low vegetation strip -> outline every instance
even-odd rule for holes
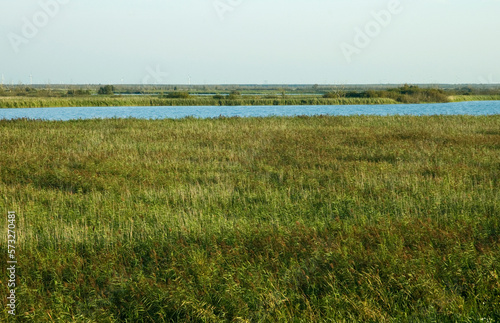
[[[489,116],[295,117],[142,120],[128,119],[60,121],[0,120],[0,210],[17,212],[18,277],[16,317],[19,322],[244,322],[330,321],[335,322],[498,322],[500,318],[500,115]],[[0,250],[7,250],[6,232],[1,233]],[[0,315],[2,322],[10,319],[4,310]],[[2,216],[0,227],[6,227],[7,216]],[[6,308],[6,297],[0,297],[0,305]],[[7,295],[4,278],[2,292]],[[0,272],[6,278],[5,265]]]
[[[97,89],[66,89],[39,88],[18,86],[6,88],[0,87],[0,108],[78,107],[135,106],[234,106],[305,105],[357,105],[390,104],[444,103],[458,101],[499,100],[499,89],[481,89],[468,87],[457,89],[450,89],[422,87],[407,84],[403,86],[384,88],[374,87],[374,89],[366,88],[362,90],[346,89],[342,87],[327,87],[323,89],[314,86],[308,91],[291,88],[289,93],[283,88],[280,94],[264,87],[246,89],[242,92],[238,90],[239,86],[231,86],[231,92],[227,89],[222,93],[217,91],[218,86],[212,89],[217,93],[207,92],[210,88],[203,86],[204,90],[194,87],[190,89],[194,92],[184,89],[179,90],[175,86],[172,92],[158,89],[116,87],[112,85],[101,86]]]
[[[315,98],[307,97],[266,99],[260,98],[246,98],[242,97],[233,99],[227,98],[215,99],[211,97],[167,98],[160,98],[156,96],[122,96],[112,97],[91,96],[87,97],[60,98],[22,97],[0,97],[0,108],[33,108],[56,107],[96,107],[119,106],[252,106],[259,105],[263,106],[276,105],[347,105],[364,104],[392,104],[397,103],[394,99],[374,98],[323,98],[319,97]]]
[[[454,102],[473,101],[495,101],[500,100],[500,95],[461,95],[457,96],[453,96],[449,99]]]

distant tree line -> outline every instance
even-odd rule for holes
[[[500,95],[500,85],[465,85],[455,86],[447,85],[432,87],[412,85],[406,85],[395,87],[380,85],[348,85],[344,86],[338,85],[303,85],[263,86],[255,85],[249,86],[243,85],[205,86],[181,86],[167,85],[158,87],[139,85],[101,85],[97,86],[59,85],[20,85],[0,85],[0,96],[23,97],[71,97],[97,95],[108,96],[126,94],[147,95],[161,98],[180,99],[190,99],[194,97],[204,99],[209,97],[222,102],[233,102],[255,98],[262,99],[273,99],[281,102],[289,98],[297,99],[301,96],[309,98],[313,96],[334,99],[355,98],[390,99],[403,103],[430,102],[448,102],[450,96],[464,95],[469,96],[478,96],[485,95],[489,96]]]

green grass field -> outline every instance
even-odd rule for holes
[[[500,322],[500,115],[492,116],[294,117],[149,120],[119,119],[58,122],[20,120],[0,122],[0,209],[2,213],[0,243],[1,254],[1,321],[14,321],[6,312],[7,211],[16,211],[18,229],[17,322],[472,322]]]

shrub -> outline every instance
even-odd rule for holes
[[[90,90],[80,90],[82,89],[75,90],[72,89],[68,90],[66,95],[69,96],[78,96],[91,95]]]
[[[98,93],[100,95],[113,95],[115,90],[115,87],[112,85],[107,85],[103,87],[101,87],[99,88]]]
[[[338,98],[338,95],[336,93],[332,92],[327,92],[329,93],[325,93],[323,96],[323,98]]]
[[[228,97],[230,99],[240,99],[242,95],[240,94],[242,93],[236,90],[232,90],[234,91],[231,91]]]
[[[189,92],[172,92],[167,95],[167,98],[169,98],[184,99],[189,98],[190,95]]]

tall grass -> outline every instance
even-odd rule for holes
[[[9,97],[0,97],[0,108],[28,108],[51,107],[91,107],[98,106],[102,107],[111,106],[219,106],[230,106],[271,105],[341,105],[364,104],[392,104],[397,102],[391,99],[375,98],[345,98],[337,99],[311,98],[310,96],[287,98],[281,98],[269,99],[257,97],[233,99],[216,99],[209,97],[192,97],[185,99],[162,98],[151,96],[137,96],[115,97],[90,96],[88,97],[53,98]]]
[[[288,96],[285,98],[279,97],[271,98],[267,97],[255,96],[232,98],[225,97],[221,99],[206,97],[173,98],[150,96],[116,96],[112,97],[106,96],[59,97],[0,97],[0,108],[30,108],[53,107],[85,107],[128,106],[250,106],[259,105],[263,106],[276,105],[360,105],[383,104],[413,103],[426,102],[425,97],[416,96],[409,98],[403,96],[397,100],[390,98],[375,97],[363,98],[348,97],[340,98],[326,98],[305,95],[303,96]],[[500,100],[500,96],[477,95],[449,96],[451,102],[467,101]]]
[[[20,120],[0,121],[0,210],[18,212],[18,322],[174,322],[273,322],[277,321],[386,322],[497,322],[500,318],[500,196],[499,192],[500,154],[500,116],[356,117],[237,118],[162,120],[113,119],[60,122]],[[7,290],[5,278],[1,278],[1,305],[5,309]],[[6,230],[1,230],[0,249],[6,250]],[[6,217],[1,217],[0,226],[6,228]],[[9,320],[5,310],[1,320]],[[0,272],[5,277],[5,265]]]
[[[451,98],[453,102],[472,101],[486,101],[490,100],[494,101],[496,100],[500,100],[500,95],[455,95],[457,96],[452,96]]]

